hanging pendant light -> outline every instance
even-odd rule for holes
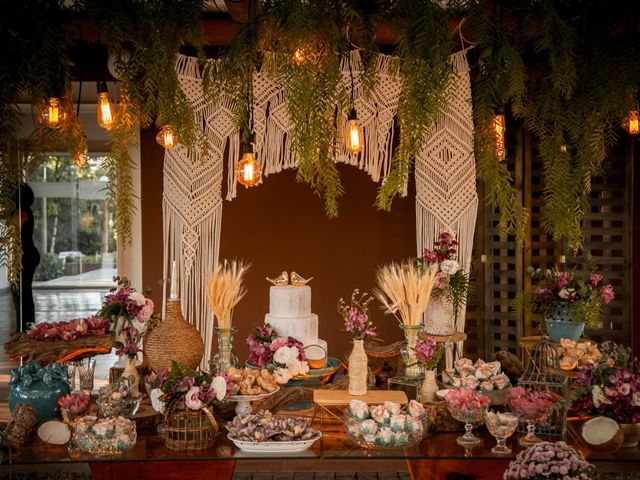
[[[98,97],[97,106],[97,120],[100,127],[110,131],[114,118],[114,108],[110,98],[106,82],[102,81],[97,83],[97,93]]]
[[[348,116],[346,124],[346,147],[348,152],[354,154],[362,152],[363,148],[363,139],[362,130],[360,127],[355,108],[352,107]]]
[[[156,141],[162,146],[166,149],[170,149],[174,147],[177,143],[177,137],[173,129],[170,125],[164,125],[156,136]]]
[[[624,124],[624,128],[628,134],[632,135],[636,135],[640,132],[639,115],[638,110],[633,110],[628,115]]]
[[[492,127],[494,136],[495,144],[495,148],[496,156],[499,161],[505,160],[506,156],[505,140],[506,128],[506,122],[504,114],[498,114],[493,116]]]
[[[65,120],[66,116],[62,103],[59,97],[51,97],[42,103],[39,119],[40,123],[48,127],[53,128],[59,127],[64,120]]]
[[[360,127],[355,106],[355,93],[354,80],[351,59],[351,52],[348,52],[347,55],[351,85],[351,89],[350,93],[351,99],[351,107],[347,119],[345,130],[345,139],[347,151],[352,154],[357,154],[363,151],[363,137],[362,130]]]
[[[257,185],[260,181],[262,176],[262,167],[255,157],[254,145],[255,139],[255,135],[252,132],[249,143],[244,144],[244,152],[240,161],[236,164],[235,171],[237,181],[246,188]]]

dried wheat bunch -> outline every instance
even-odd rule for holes
[[[437,273],[437,267],[431,266],[424,267],[417,265],[415,261],[408,260],[399,264],[394,262],[378,268],[376,279],[379,288],[374,290],[374,294],[381,302],[386,313],[391,313],[406,326],[415,326],[420,324],[422,315],[426,309],[429,301],[435,277]]]
[[[231,260],[231,261],[226,260],[222,263],[219,263],[209,277],[207,284],[207,289],[209,305],[215,316],[219,328],[227,329],[231,328],[231,321],[234,308],[244,296],[246,291],[243,285],[243,278],[250,266],[242,261]]]

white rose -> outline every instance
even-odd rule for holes
[[[570,295],[570,292],[567,290],[569,289],[562,289],[558,294],[560,298],[564,299],[568,299]]]
[[[289,365],[291,358],[291,350],[288,346],[283,346],[278,349],[275,353],[273,357],[274,362],[283,365]]]
[[[227,389],[227,385],[225,379],[221,376],[215,376],[212,381],[211,386],[214,390],[217,401],[222,401],[226,397]]]
[[[288,365],[288,370],[292,377],[294,377],[298,375],[302,375],[308,373],[309,369],[307,361],[301,361],[297,359],[292,360]]]
[[[288,369],[282,368],[278,368],[274,371],[273,375],[274,381],[280,385],[284,385],[285,384],[292,378],[290,373]]]
[[[600,386],[593,386],[592,391],[592,397],[595,408],[599,408],[601,404],[606,404],[610,403],[606,398],[602,389]]]
[[[458,271],[460,270],[460,266],[458,262],[455,260],[445,260],[440,263],[440,268],[442,272],[448,275],[453,275]]]
[[[289,362],[291,362],[298,359],[299,353],[299,351],[297,347],[293,346],[294,347],[290,347],[290,353]]]
[[[632,397],[632,404],[637,407],[639,407],[640,405],[640,393],[634,393]]]
[[[135,305],[140,306],[140,307],[145,305],[146,299],[143,294],[139,293],[140,292],[131,292],[128,297]]]
[[[164,413],[165,407],[165,402],[159,398],[164,394],[160,388],[156,388],[151,390],[150,395],[150,399],[152,404],[152,408],[156,411],[160,413]]]
[[[144,333],[146,328],[146,324],[142,322],[141,322],[136,318],[135,317],[132,321],[132,326],[137,330],[139,334],[143,334]]]

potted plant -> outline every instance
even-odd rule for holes
[[[588,278],[581,278],[574,270],[562,271],[556,267],[552,269],[536,269],[529,267],[527,271],[533,281],[533,290],[520,293],[513,302],[516,311],[526,310],[543,317],[548,334],[554,342],[558,342],[562,339],[578,340],[585,328],[592,329],[601,328],[602,305],[607,304],[616,297],[612,285],[606,284],[601,274],[592,271]]]
[[[465,273],[456,259],[458,243],[449,232],[441,232],[434,244],[433,249],[425,249],[422,257],[418,259],[419,265],[438,267],[431,295],[433,301],[429,302],[425,314],[425,325],[427,333],[435,335],[452,335],[455,331],[455,327],[459,313],[466,303],[470,288],[469,277]]]
[[[349,304],[341,298],[338,303],[338,312],[343,316],[345,331],[351,335],[353,342],[353,348],[348,360],[349,392],[352,395],[364,395],[367,391],[368,361],[366,353],[364,349],[364,340],[370,338],[375,338],[377,335],[376,328],[370,319],[368,305],[374,299],[365,292],[361,294],[358,289],[354,289]]]

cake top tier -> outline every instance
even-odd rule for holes
[[[269,296],[269,314],[282,317],[292,318],[307,315],[311,313],[311,287],[307,285],[303,286],[296,286],[289,285],[285,286],[271,286]]]

